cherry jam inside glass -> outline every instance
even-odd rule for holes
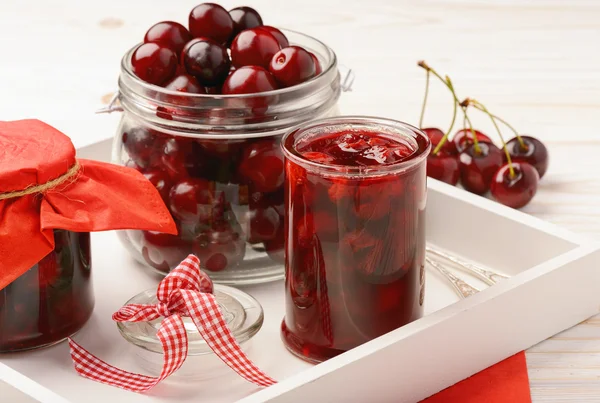
[[[425,217],[426,195],[426,158],[430,150],[428,137],[415,128],[398,122],[380,119],[345,117],[312,122],[289,133],[282,141],[286,159],[285,200],[286,215],[285,230],[285,275],[286,315],[282,325],[282,338],[287,348],[297,356],[311,362],[321,362],[422,317],[424,297]]]
[[[78,233],[62,230],[54,230],[55,249],[29,270],[0,291],[0,352],[5,353],[44,347],[57,343],[77,332],[90,318],[94,304],[94,300],[90,272],[91,267],[90,254],[90,233]]]

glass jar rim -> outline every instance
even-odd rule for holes
[[[206,94],[192,94],[177,92],[144,82],[133,73],[130,62],[130,56],[135,48],[130,49],[123,58],[118,82],[119,90],[118,98],[121,109],[133,119],[139,120],[152,129],[176,136],[211,139],[221,138],[236,139],[282,135],[290,129],[308,120],[322,116],[335,106],[342,90],[340,73],[335,52],[322,42],[305,34],[283,29],[291,44],[302,46],[317,57],[324,69],[318,76],[301,84],[290,87],[262,93],[238,95]]]
[[[328,58],[328,62],[326,66],[322,68],[322,72],[318,75],[302,83],[293,86],[259,93],[243,94],[207,94],[185,93],[173,90],[169,90],[163,87],[143,81],[134,74],[131,63],[131,57],[134,51],[144,43],[142,42],[138,43],[127,51],[121,60],[121,68],[128,78],[143,89],[153,91],[160,95],[171,96],[193,99],[243,99],[250,99],[254,97],[263,97],[276,96],[304,90],[307,87],[314,84],[314,82],[324,77],[328,76],[331,70],[336,68],[337,64],[337,57],[334,51],[326,44],[312,36],[292,30],[280,28],[283,33],[291,33],[313,41],[326,50]]]
[[[310,121],[287,132],[282,138],[281,147],[285,156],[299,165],[317,170],[335,176],[355,176],[359,177],[383,175],[405,171],[417,166],[426,160],[431,150],[431,142],[428,136],[417,128],[407,123],[392,119],[372,116],[354,115],[348,115],[332,118],[326,118]],[[296,150],[296,145],[298,141],[318,128],[332,128],[346,126],[364,127],[369,130],[376,130],[392,136],[399,135],[404,139],[411,139],[415,142],[420,138],[426,146],[422,149],[418,145],[415,151],[409,158],[391,164],[368,166],[358,166],[336,165],[318,162],[308,159]],[[329,134],[332,130],[325,130],[322,134]]]

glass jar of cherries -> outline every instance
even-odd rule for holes
[[[78,331],[87,321],[92,314],[94,303],[90,273],[91,268],[90,253],[90,234],[86,232],[74,232],[63,230],[54,230],[55,249],[29,270],[0,291],[0,352],[11,352],[43,347],[59,342]]]
[[[264,26],[253,10],[246,7],[227,11],[214,4],[201,4],[190,13],[190,30],[175,22],[162,22],[149,29],[144,43],[133,47],[122,59],[118,97],[123,113],[114,141],[113,161],[139,170],[157,187],[178,226],[178,236],[146,231],[124,231],[120,238],[136,259],[162,273],[167,273],[191,252],[199,257],[203,268],[215,282],[227,284],[257,283],[283,278],[284,208],[284,163],[280,143],[281,136],[292,128],[309,120],[338,115],[337,103],[341,90],[340,74],[334,52],[320,41],[300,33]],[[215,29],[219,18],[226,22],[229,14],[235,23],[232,31]],[[159,59],[167,70],[166,76],[156,78],[157,70],[147,67]],[[299,72],[285,65],[301,66],[306,62],[310,68]],[[175,57],[176,66],[170,71],[169,62],[164,55]],[[198,18],[208,19],[199,25]]]
[[[391,120],[357,117],[341,117],[310,122],[290,132],[282,141],[286,162],[285,208],[286,212],[285,275],[286,316],[282,324],[282,337],[287,348],[296,355],[311,362],[323,361],[419,318],[423,311],[425,280],[424,266],[425,252],[426,160],[431,146],[427,136],[413,127]]]

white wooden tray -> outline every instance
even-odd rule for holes
[[[279,282],[242,288],[260,300],[266,313],[264,326],[252,342],[250,357],[266,372],[281,382],[262,391],[230,372],[220,378],[184,382],[169,379],[147,394],[135,394],[80,378],[73,369],[66,343],[38,351],[0,356],[0,361],[37,383],[72,402],[232,402],[306,402],[375,402],[379,401],[416,402],[594,315],[600,310],[600,247],[562,229],[489,200],[433,180],[428,182],[427,242],[511,277],[464,300],[459,300],[445,281],[434,272],[427,271],[425,317],[319,365],[307,364],[288,353],[280,340],[279,331],[284,312],[283,283]],[[93,234],[93,271],[97,304],[92,318],[75,339],[86,348],[109,363],[129,370],[141,372],[130,346],[119,334],[111,315],[131,297],[141,291],[156,286],[160,278],[134,261],[120,244],[114,232]],[[78,151],[80,157],[110,160],[110,139]]]

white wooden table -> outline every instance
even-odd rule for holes
[[[452,78],[460,97],[474,96],[521,131],[537,137],[547,143],[551,156],[550,168],[534,201],[523,211],[600,240],[600,1],[587,0],[301,0],[275,1],[253,0],[242,3],[229,0],[220,2],[227,8],[248,4],[258,10],[267,24],[296,29],[320,38],[335,49],[342,63],[353,68],[357,77],[353,92],[344,94],[341,104],[343,114],[379,115],[417,124],[425,73],[415,65],[420,58]],[[93,115],[116,88],[120,58],[128,48],[142,39],[146,29],[157,21],[171,19],[186,23],[188,11],[200,0],[104,0],[95,2],[72,0],[1,0],[0,5],[0,78],[0,119],[7,120],[36,117],[66,132],[78,147],[113,135],[119,116]],[[533,401],[600,402],[600,315],[531,348],[527,354]],[[449,96],[438,83],[432,86],[426,124],[446,128],[452,111]],[[471,114],[478,127],[493,136],[492,127],[484,116]]]

